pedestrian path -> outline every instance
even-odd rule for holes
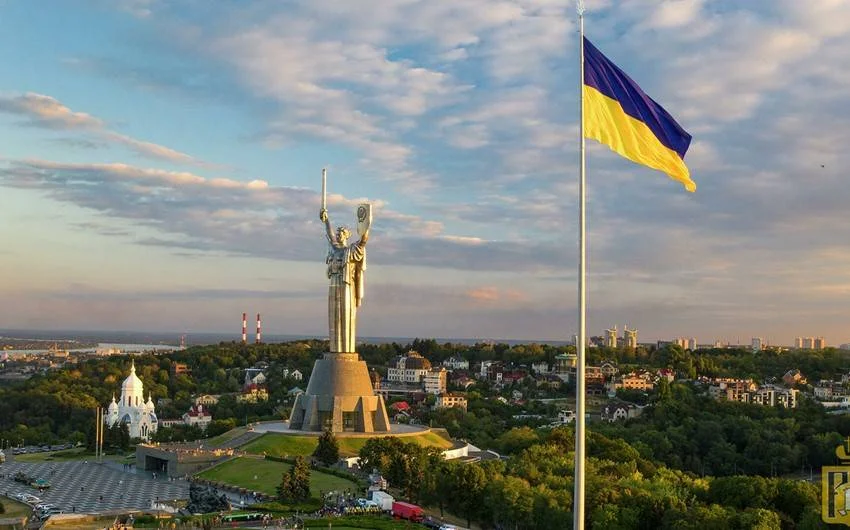
[[[45,502],[53,504],[65,513],[97,513],[109,510],[126,509],[149,509],[152,502],[188,498],[189,482],[182,480],[154,479],[148,474],[125,472],[110,465],[82,461],[41,463],[20,463],[12,461],[0,466],[0,489],[7,497],[19,493],[29,493],[37,496]],[[16,482],[12,478],[18,471],[50,482],[51,487],[41,493],[27,485]]]

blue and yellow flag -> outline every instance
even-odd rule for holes
[[[585,66],[583,84],[583,100],[585,136],[599,141],[629,160],[663,172],[683,184],[688,191],[694,192],[696,187],[683,160],[692,138],[661,106],[645,94],[637,84],[584,37],[584,54]]]

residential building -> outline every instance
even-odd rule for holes
[[[391,382],[410,383],[421,384],[425,376],[432,367],[430,361],[421,356],[418,352],[413,351],[409,351],[407,355],[397,357],[392,360],[388,369],[387,381]]]
[[[252,385],[261,385],[266,383],[266,377],[262,368],[245,368],[245,374],[243,386],[246,388]]]
[[[795,349],[803,349],[803,338],[801,337],[796,337],[795,340]]]
[[[765,344],[763,338],[759,337],[753,337],[751,340],[751,347],[753,352],[756,353],[761,351],[765,348]]]
[[[697,349],[696,339],[694,338],[678,337],[667,343],[669,344],[674,344],[680,346],[684,350],[689,350],[693,351]],[[661,343],[659,340],[659,349]]]
[[[735,401],[742,402],[750,402],[749,394],[757,390],[758,386],[752,379],[717,378],[712,380],[708,390],[711,397],[717,400]]]
[[[212,415],[205,409],[203,405],[194,405],[185,413],[184,413],[182,418],[184,424],[192,426],[192,425],[197,426],[204,430],[205,430],[212,420]]]
[[[242,393],[236,396],[236,401],[244,403],[256,403],[262,401],[267,401],[269,397],[267,390],[264,386],[256,385],[250,385],[243,389]]]
[[[465,396],[458,394],[452,394],[446,393],[438,396],[435,404],[435,408],[460,408],[467,412],[467,399]]]
[[[672,383],[675,379],[675,373],[672,369],[668,368],[661,368],[656,373],[658,380],[662,379],[666,379],[668,383]]]
[[[191,375],[191,369],[186,363],[172,362],[170,369],[170,373],[172,377],[179,375]]]
[[[298,381],[302,381],[304,376],[303,377],[303,373],[299,370],[295,369],[295,370],[291,371],[289,375],[289,377],[293,380]]]
[[[493,364],[499,364],[501,361],[485,360],[480,363],[479,367],[479,371],[478,375],[479,379],[486,379],[488,375],[488,371]]]
[[[193,401],[195,405],[199,405],[208,406],[217,404],[219,400],[220,395],[203,394],[195,397]]]
[[[425,392],[431,394],[438,395],[446,392],[447,382],[447,370],[442,367],[438,368],[433,368],[426,373],[423,379]]]
[[[643,372],[645,373],[632,373],[624,375],[615,385],[615,389],[620,388],[647,391],[654,389],[654,383],[650,374]]]
[[[807,380],[798,369],[793,369],[787,371],[783,376],[783,382],[788,386],[792,386],[796,384],[806,384]]]
[[[624,326],[623,335],[623,346],[630,348],[637,348],[637,336],[638,330],[634,329],[629,330],[627,326]]]
[[[813,347],[818,350],[826,348],[826,343],[824,337],[818,337],[814,339]]]
[[[632,403],[621,401],[611,401],[602,409],[601,416],[601,420],[611,422],[622,421],[640,416],[642,412],[642,408]]]
[[[553,372],[565,382],[568,382],[575,377],[577,360],[577,355],[570,353],[566,353],[562,354],[555,355],[555,366],[554,364]]]
[[[469,370],[469,361],[460,356],[454,355],[443,361],[442,365],[446,368],[450,370]]]
[[[605,335],[604,344],[606,347],[615,348],[617,347],[617,326],[615,326],[611,329],[605,329]]]
[[[761,404],[765,406],[781,406],[785,408],[796,408],[799,391],[795,389],[789,389],[772,385],[765,385],[752,394],[750,402]]]
[[[826,347],[826,343],[824,337],[796,337],[795,340],[795,348],[800,349],[823,349]]]
[[[533,363],[531,365],[531,371],[536,374],[545,374],[549,373],[549,366],[548,362],[544,361]]]
[[[610,379],[614,377],[618,374],[618,367],[613,362],[605,361],[600,365],[600,369],[606,379]]]

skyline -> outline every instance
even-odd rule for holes
[[[573,4],[545,0],[445,2],[368,1],[357,9],[330,1],[204,3],[151,0],[55,2],[40,11],[14,0],[0,3],[0,267],[0,311],[1,328],[159,330],[190,333],[235,331],[242,312],[263,314],[263,334],[324,335],[326,328],[325,240],[318,217],[321,167],[328,167],[329,213],[334,224],[354,225],[354,206],[366,198],[375,204],[374,233],[369,245],[368,286],[358,325],[361,336],[490,338],[568,341],[576,330],[578,38]],[[691,195],[664,175],[619,159],[604,146],[588,141],[588,335],[626,323],[647,340],[695,336],[701,343],[763,337],[773,344],[793,344],[795,336],[825,336],[830,346],[850,342],[844,324],[850,289],[850,230],[841,215],[850,196],[840,177],[850,131],[834,118],[850,105],[850,60],[842,52],[850,42],[850,5],[834,0],[804,6],[791,1],[730,2],[629,0],[587,3],[587,36],[695,136],[685,160],[699,188]]]

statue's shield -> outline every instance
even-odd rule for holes
[[[357,209],[357,227],[358,235],[362,237],[370,228],[372,220],[372,208],[370,203],[361,203]]]

